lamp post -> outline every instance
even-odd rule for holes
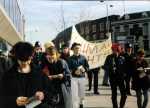
[[[109,7],[113,7],[113,5],[108,5],[108,0],[106,0],[106,11],[107,15],[106,20],[106,30],[108,34],[109,32],[109,17],[108,19],[109,13]],[[105,1],[103,0],[100,1],[101,3]]]

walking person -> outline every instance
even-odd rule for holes
[[[48,92],[46,92],[48,87],[48,81],[47,77],[39,72],[39,71],[34,64],[33,65],[31,60],[33,52],[33,47],[30,43],[26,42],[18,42],[13,46],[13,50],[14,58],[15,59],[14,64],[4,75],[2,79],[2,84],[0,87],[1,93],[0,91],[0,96],[2,99],[2,104],[0,107],[3,108],[25,108],[30,102],[30,98],[32,97],[38,101],[37,107],[36,105],[35,108],[48,108],[48,104],[46,102],[48,96],[49,98]]]
[[[136,59],[133,62],[133,67],[132,80],[133,78],[132,85],[132,89],[134,89],[136,91],[137,103],[138,108],[147,108],[148,100],[148,90],[150,87],[150,80],[146,72],[145,72],[146,70],[144,69],[148,67],[148,64],[146,60],[144,60],[144,56],[145,54],[144,50],[139,50],[137,53]],[[144,97],[143,103],[142,100],[142,94]]]
[[[77,43],[73,43],[71,49],[73,50],[73,54],[69,59],[69,67],[72,74],[72,85],[73,83],[72,89],[73,95],[72,93],[73,101],[73,107],[76,108],[83,108],[83,104],[85,93],[85,72],[87,72],[89,68],[89,65],[87,60],[84,56],[80,54],[81,44]],[[79,97],[79,101],[78,99]]]
[[[48,92],[50,92],[52,96],[49,102],[50,102],[50,108],[72,108],[71,91],[71,74],[67,64],[64,60],[59,58],[60,55],[59,54],[54,46],[49,46],[51,47],[46,48],[45,56],[46,58],[43,64],[43,72],[48,76],[50,84],[49,82],[50,89],[51,87],[52,89]]]
[[[112,96],[111,95],[112,100],[113,108],[118,108],[117,97],[117,88],[118,86],[121,94],[120,104],[119,108],[124,108],[126,100],[127,95],[126,97],[125,83],[124,82],[125,80],[124,75],[125,77],[124,68],[124,64],[125,60],[123,56],[120,55],[119,45],[118,47],[118,45],[114,45],[113,47],[112,45],[112,49],[113,53],[108,56],[106,60],[107,69],[109,73],[109,79],[111,88]]]
[[[127,95],[131,95],[130,86],[132,71],[133,71],[132,68],[132,64],[134,57],[134,55],[132,51],[132,44],[131,43],[127,43],[125,46],[126,51],[123,55],[125,58],[125,67],[126,77],[125,75],[126,89]]]

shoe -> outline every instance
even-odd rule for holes
[[[104,84],[106,83],[102,84],[102,86],[109,86],[109,84]]]
[[[83,103],[82,105],[81,103],[79,108],[83,108]]]
[[[101,93],[97,92],[94,92],[94,94],[99,95]]]

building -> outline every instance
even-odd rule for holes
[[[113,15],[106,17],[94,20],[92,20],[81,22],[75,25],[80,35],[85,39],[89,41],[95,41],[102,40],[106,38],[107,38],[106,33],[107,31],[111,32],[112,36],[112,41],[115,42],[119,43],[124,44],[128,42],[132,43],[134,46],[134,51],[136,52],[138,48],[143,48],[148,52],[149,52],[150,46],[150,11],[143,11],[145,12],[141,12],[126,14],[122,16],[118,15]],[[56,38],[55,37],[54,42],[57,46],[57,43],[63,44],[64,43],[69,42],[71,34],[71,27],[70,27],[58,34]],[[57,48],[60,48],[60,44],[59,47]],[[56,41],[58,42],[55,42]]]
[[[116,42],[122,43],[126,43],[128,42],[133,43],[135,52],[138,48],[143,48],[147,51],[149,51],[150,47],[150,11],[143,11],[145,12],[132,13],[123,15],[118,21],[115,21],[111,23],[112,31],[113,31],[112,33],[113,41]]]
[[[118,20],[119,17],[120,19],[120,16],[118,15],[111,15],[113,16],[108,16],[108,20],[107,21],[107,17],[106,17],[100,19],[92,20],[81,22],[75,25],[76,28],[79,33],[85,40],[93,42],[94,41],[99,41],[107,38],[106,33],[108,31],[107,22],[108,24],[110,33],[112,31],[111,26],[111,22]],[[53,41],[58,49],[60,49],[62,44],[67,43],[69,43],[71,37],[72,27],[70,27],[68,28],[63,31],[59,33]]]
[[[18,1],[16,0],[0,0],[0,50],[6,51],[6,50],[10,49],[11,46],[15,44],[15,43],[19,41],[24,40],[24,35],[25,37],[24,30],[24,24],[25,22],[24,17],[21,12],[20,9],[19,4],[18,6]]]

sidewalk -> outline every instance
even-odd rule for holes
[[[94,95],[92,90],[90,91],[86,91],[86,95],[85,99],[84,108],[112,108],[111,96],[111,92],[110,87],[107,87],[101,86],[103,76],[103,72],[101,72],[99,78],[100,78],[99,81],[99,89],[100,95]],[[125,108],[137,108],[136,99],[135,93],[136,92],[132,91],[132,96],[128,96],[127,99],[126,103]],[[118,90],[118,103],[120,100],[120,94]],[[150,108],[150,94],[149,96],[149,103],[147,107],[148,108]]]

